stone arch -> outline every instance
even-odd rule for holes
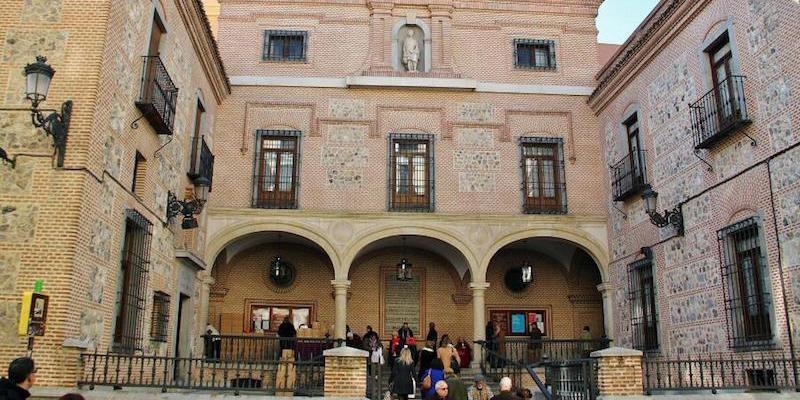
[[[249,221],[223,229],[216,233],[208,239],[206,250],[205,259],[206,265],[213,267],[214,262],[220,253],[230,244],[241,238],[254,233],[270,231],[277,231],[291,233],[302,237],[312,242],[321,248],[331,261],[334,271],[335,276],[340,276],[340,257],[339,253],[331,242],[317,229],[299,224],[288,222],[259,222],[255,223]],[[208,273],[211,273],[210,268]]]
[[[523,230],[511,233],[503,237],[497,239],[493,245],[486,251],[485,255],[480,261],[479,271],[473,274],[473,282],[485,282],[487,270],[492,259],[501,249],[510,244],[523,239],[550,238],[565,240],[585,251],[594,261],[597,265],[603,282],[607,282],[609,278],[608,266],[609,256],[606,246],[602,243],[589,237],[585,232],[564,227],[551,227],[547,229],[541,229]]]
[[[352,245],[342,254],[341,261],[342,270],[337,270],[337,279],[347,279],[351,265],[356,259],[370,244],[380,240],[403,235],[410,235],[427,237],[439,240],[448,245],[460,255],[466,264],[467,270],[472,276],[475,276],[474,268],[478,265],[477,260],[467,244],[457,237],[448,232],[423,226],[405,225],[403,226],[393,226],[383,227],[369,231],[363,232],[359,235],[353,238]],[[451,263],[454,261],[446,256],[445,256]]]
[[[421,61],[422,67],[421,72],[430,72],[432,63],[431,31],[429,26],[424,21],[419,18],[410,21],[406,18],[401,18],[394,26],[392,30],[392,66],[395,71],[405,71],[405,67],[401,63],[401,55],[402,49],[401,40],[404,38],[400,36],[403,26],[415,26],[421,30],[423,38],[423,45]]]

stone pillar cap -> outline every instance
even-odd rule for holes
[[[329,349],[323,351],[323,356],[328,357],[328,356],[343,357],[361,357],[365,358],[369,356],[369,352],[365,350],[344,346],[346,347],[337,347]]]
[[[624,356],[633,357],[637,356],[642,358],[643,352],[639,350],[623,348],[621,347],[611,347],[606,349],[594,351],[590,353],[590,357],[594,358],[611,357],[626,357]]]

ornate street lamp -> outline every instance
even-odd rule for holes
[[[682,236],[684,233],[684,225],[682,213],[682,204],[680,203],[671,210],[665,210],[662,216],[657,210],[657,201],[658,193],[652,189],[650,185],[646,185],[644,191],[641,196],[644,202],[645,212],[649,215],[651,223],[659,227],[665,227],[669,225],[673,225],[677,231],[677,235]]]
[[[402,255],[400,262],[396,264],[397,268],[397,280],[403,281],[407,281],[412,280],[412,276],[411,272],[412,264],[405,256],[405,237],[402,237]]]
[[[63,167],[72,109],[73,104],[71,100],[67,100],[62,104],[60,113],[56,110],[39,109],[39,105],[47,98],[51,81],[56,71],[47,62],[45,56],[37,56],[35,63],[27,64],[23,70],[26,77],[26,98],[31,101],[31,109],[6,108],[0,109],[4,111],[29,111],[31,115],[31,122],[35,127],[43,129],[46,134],[53,137],[53,143],[57,156],[57,167]],[[4,149],[0,148],[0,159],[15,167],[15,161],[9,158]],[[46,117],[42,112],[50,112]]]
[[[530,284],[533,280],[533,267],[531,263],[527,261],[525,261],[521,267],[521,282],[524,284]]]
[[[210,182],[206,177],[201,177],[195,180],[195,184],[194,193],[189,197],[179,201],[173,192],[168,192],[167,209],[167,221],[182,213],[183,217],[181,225],[182,229],[193,229],[198,227],[198,223],[195,215],[200,214],[207,200]]]

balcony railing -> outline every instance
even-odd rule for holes
[[[698,101],[690,105],[692,116],[692,125],[695,149],[709,148],[716,142],[751,122],[748,118],[744,87],[745,76],[734,76],[729,77],[715,85],[714,88],[701,97]]]
[[[142,86],[139,100],[134,103],[157,133],[161,135],[172,135],[178,89],[174,84],[159,56],[143,56]]]
[[[622,201],[642,191],[647,183],[646,176],[645,152],[640,150],[631,152],[616,164],[611,167],[612,188],[614,201]]]
[[[187,174],[190,179],[195,180],[201,177],[208,179],[209,183],[213,182],[214,155],[210,150],[203,136],[195,136],[193,140],[190,171]]]

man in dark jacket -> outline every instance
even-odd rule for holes
[[[22,357],[14,360],[10,363],[8,371],[8,378],[0,378],[0,400],[26,400],[30,395],[29,389],[36,383],[36,374],[37,370],[34,363],[33,359],[26,357]]]
[[[290,321],[288,315],[279,326],[278,331],[278,336],[282,338],[296,338],[297,332],[294,326]],[[294,349],[294,340],[281,340],[280,345],[281,349]]]

